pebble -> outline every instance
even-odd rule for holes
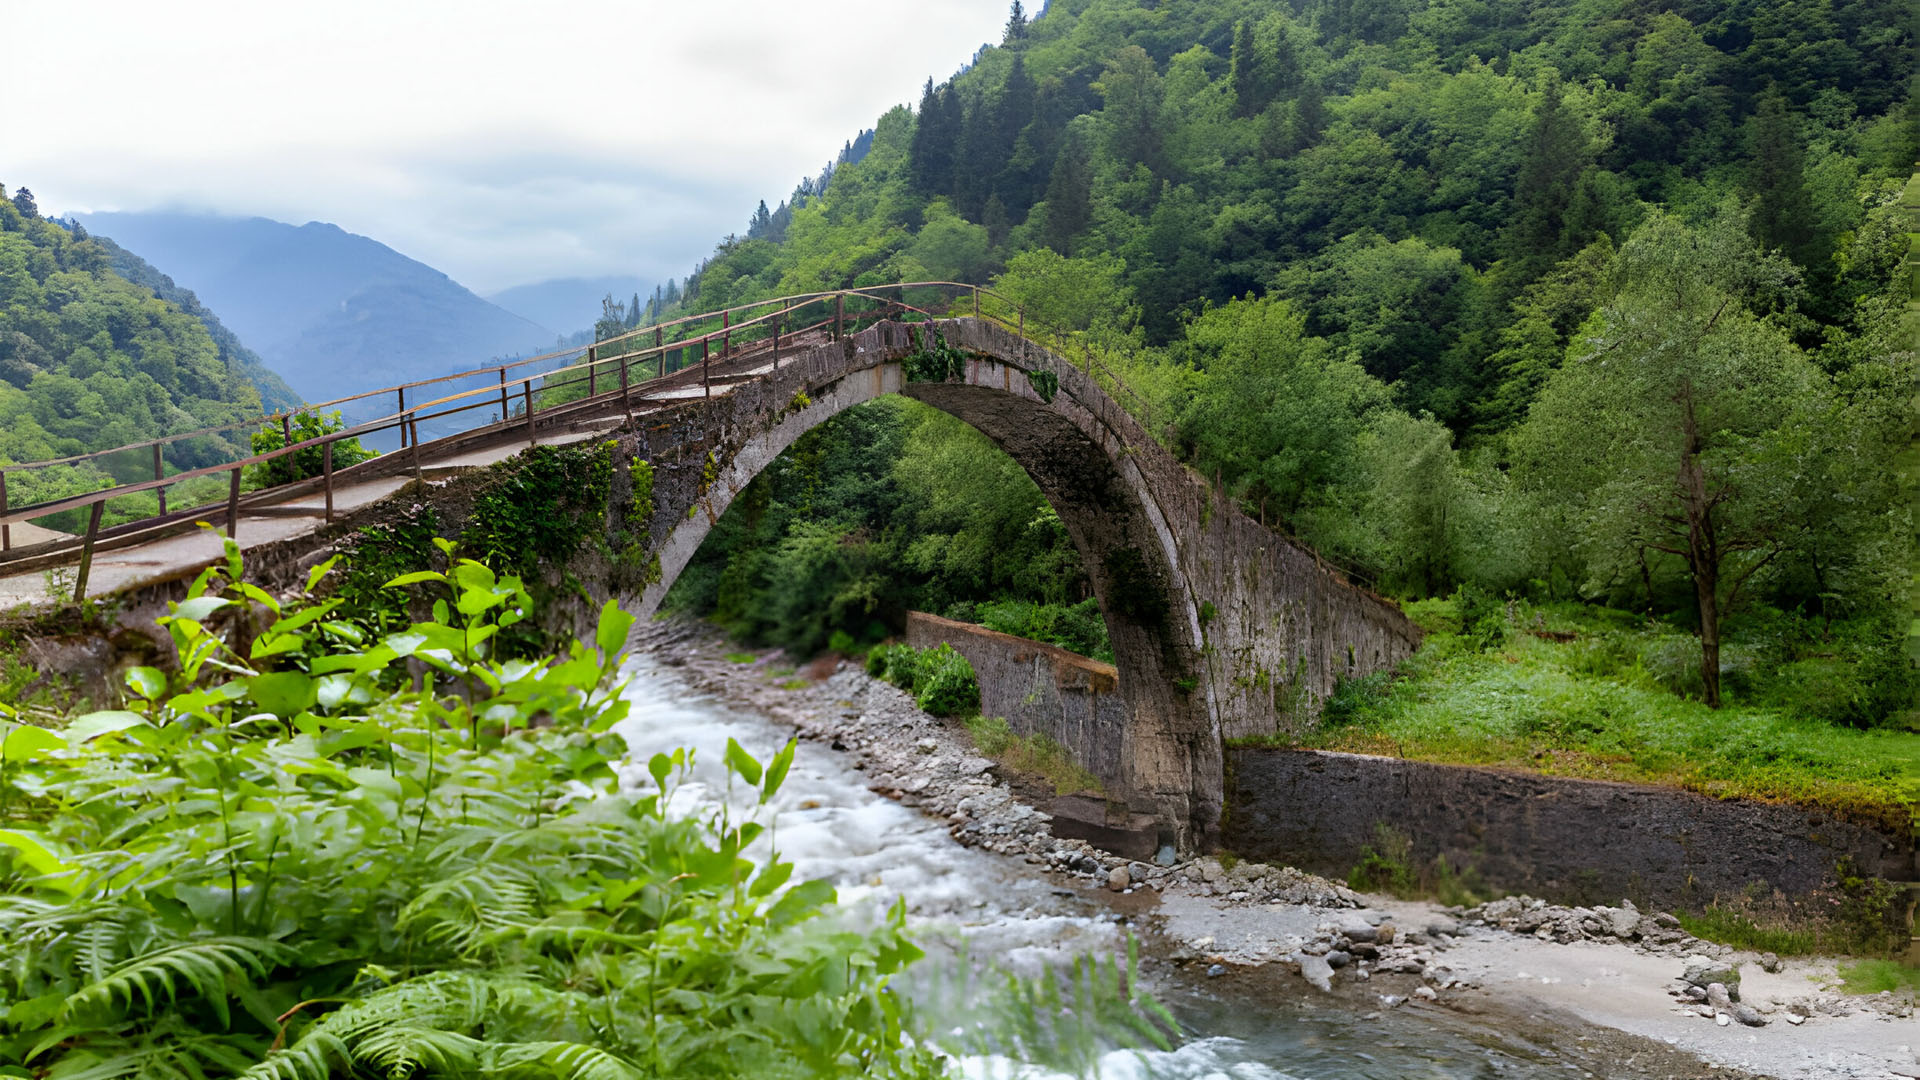
[[[1108,875],[1107,886],[1111,891],[1118,892],[1125,891],[1131,883],[1130,872],[1127,865],[1123,864],[1113,868]]]
[[[1432,1001],[1437,999],[1437,993],[1432,987],[1423,985],[1413,990],[1413,995],[1427,1001]]]

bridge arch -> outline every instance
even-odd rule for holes
[[[1114,651],[1126,721],[1102,782],[1133,811],[1152,814],[1161,824],[1162,841],[1184,847],[1207,841],[1218,823],[1221,740],[1202,674],[1201,616],[1180,568],[1180,546],[1125,438],[1103,420],[1121,413],[1096,384],[1061,361],[988,323],[959,319],[934,326],[883,323],[851,339],[812,350],[767,377],[759,393],[743,395],[744,385],[705,407],[729,415],[720,438],[699,451],[696,491],[662,499],[661,512],[671,516],[664,536],[655,535],[661,575],[639,598],[638,612],[650,616],[740,491],[802,435],[842,412],[891,393],[906,395],[955,416],[983,433],[1025,469],[1055,509],[1081,557],[1101,607]],[[902,360],[921,350],[932,331],[967,354],[957,379],[912,382]],[[691,479],[683,449],[681,485]]]
[[[1415,649],[1420,633],[1394,604],[1350,582],[1311,552],[1245,515],[1164,449],[1091,376],[997,323],[969,318],[908,325],[889,322],[742,373],[726,392],[643,414],[625,443],[654,465],[654,512],[645,538],[661,571],[631,604],[650,615],[729,505],[756,475],[805,432],[846,409],[894,392],[914,397],[980,429],[1026,470],[1060,515],[1093,584],[1113,645],[1125,720],[1121,732],[1094,732],[1095,747],[1070,747],[1130,811],[1153,814],[1163,839],[1185,849],[1208,846],[1219,829],[1226,738],[1293,734],[1308,728],[1339,680],[1389,668]],[[963,353],[965,360],[939,380],[908,378],[929,332]]]

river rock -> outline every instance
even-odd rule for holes
[[[1113,868],[1108,875],[1107,887],[1113,892],[1121,892],[1128,888],[1131,883],[1129,867],[1123,864]]]
[[[1330,992],[1333,969],[1325,957],[1302,954],[1298,960],[1301,974],[1309,983],[1321,990]]]
[[[1758,962],[1763,971],[1770,973],[1779,973],[1783,967],[1783,963],[1779,957],[1771,952],[1767,952],[1760,955]]]
[[[1740,975],[1737,964],[1725,966],[1708,963],[1699,963],[1688,967],[1683,976],[1684,981],[1696,986],[1709,987],[1715,983],[1722,984],[1727,990],[1732,1000],[1739,1000]]]
[[[1455,920],[1446,916],[1434,916],[1427,921],[1426,933],[1437,938],[1441,936],[1458,937],[1461,932],[1461,925]]]
[[[1621,908],[1605,909],[1608,927],[1614,936],[1622,938],[1630,938],[1638,931],[1641,915],[1628,900],[1623,900]]]
[[[1717,1011],[1731,1012],[1734,1004],[1727,988],[1723,983],[1715,982],[1706,985],[1706,1002]]]
[[[1344,950],[1332,950],[1325,954],[1325,960],[1332,969],[1341,969],[1353,962],[1353,956]]]
[[[1331,924],[1338,933],[1345,935],[1352,943],[1374,943],[1379,940],[1377,927],[1368,921],[1359,913],[1349,913],[1343,915]]]
[[[1731,1008],[1731,1015],[1743,1025],[1754,1027],[1764,1026],[1768,1023],[1767,1018],[1751,1006],[1744,1004],[1734,1004]]]

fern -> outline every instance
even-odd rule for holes
[[[253,938],[215,938],[175,944],[142,954],[69,995],[63,1005],[63,1016],[74,1017],[111,1011],[118,1000],[131,1010],[137,994],[151,1013],[158,999],[170,1005],[177,997],[182,982],[214,1009],[223,1027],[231,1024],[228,1003],[230,980],[263,977],[269,970],[291,959],[293,951],[274,942]]]

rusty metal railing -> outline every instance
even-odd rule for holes
[[[123,541],[196,520],[217,518],[234,537],[243,508],[296,494],[319,493],[323,504],[314,516],[333,522],[335,488],[343,477],[424,471],[427,447],[523,426],[530,441],[537,439],[537,418],[577,409],[610,407],[616,397],[628,418],[660,383],[693,385],[686,373],[698,364],[702,397],[712,396],[714,367],[767,353],[777,370],[785,347],[823,335],[836,341],[865,322],[893,316],[929,319],[967,314],[993,321],[1061,356],[1108,392],[1153,433],[1152,406],[1096,353],[1088,334],[1031,319],[1024,304],[984,286],[958,282],[924,281],[827,290],[754,301],[641,327],[586,345],[359,393],[268,415],[44,461],[0,465],[0,568],[79,555],[72,598],[84,598],[95,546],[103,541]],[[9,505],[7,477],[40,470],[83,464],[144,449],[151,451],[152,477],[28,505]],[[274,423],[281,428],[281,447],[233,460],[167,473],[164,449],[179,442],[256,431]],[[293,441],[295,417],[391,398],[393,410],[302,441]],[[11,525],[77,510],[87,513],[85,533],[21,547],[12,544]],[[245,470],[315,448],[321,453],[320,475],[246,489]],[[167,491],[191,480],[227,474],[225,502],[168,510]],[[335,471],[335,445],[385,433],[397,436],[399,450]],[[159,512],[101,528],[107,502],[153,492]],[[440,427],[452,418],[496,406],[498,415],[440,437],[422,437],[421,426]],[[930,291],[937,299],[910,305],[910,291]],[[492,377],[489,385],[457,391],[458,383]]]

